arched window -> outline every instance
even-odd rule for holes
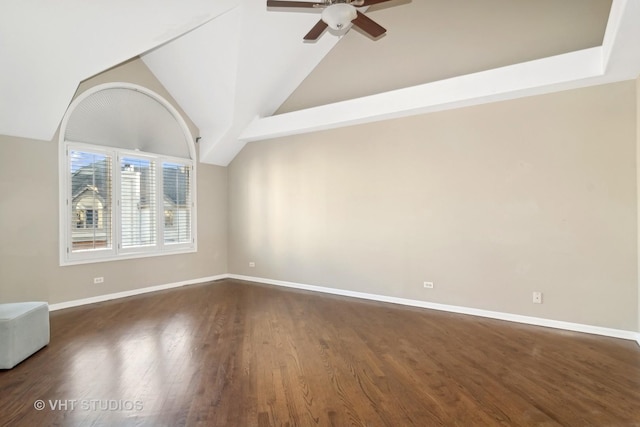
[[[61,265],[185,252],[196,251],[195,180],[195,147],[188,127],[177,111],[165,99],[145,88],[127,83],[111,83],[89,89],[74,100],[63,119],[60,135],[60,219]]]

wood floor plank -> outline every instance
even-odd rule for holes
[[[215,282],[58,311],[51,313],[51,344],[11,370],[0,371],[0,426],[60,425],[65,426],[410,426],[640,426],[640,349],[635,342],[480,318],[230,280]],[[39,398],[47,404],[42,411],[33,407]]]

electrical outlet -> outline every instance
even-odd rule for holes
[[[255,262],[251,261],[250,263],[249,261],[249,267],[253,267],[251,268],[255,267]]]
[[[425,288],[432,289],[434,288],[434,284],[433,282],[429,282],[425,281],[424,283],[423,281],[423,287]]]
[[[533,303],[536,304],[542,304],[542,292],[536,291],[534,291],[533,294]]]
[[[93,283],[95,284],[99,284],[104,282],[104,277],[96,277],[93,279]]]

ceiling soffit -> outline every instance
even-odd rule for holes
[[[241,136],[241,143],[335,128],[492,102],[637,78],[640,73],[640,25],[640,2],[633,0],[613,0],[602,45],[573,52],[464,75],[348,100],[256,119],[245,130]]]
[[[387,28],[389,33],[375,42],[357,31],[351,30],[322,61],[279,109],[278,114],[418,85],[576,51],[602,45],[612,0],[538,0],[534,1],[488,0],[471,1],[465,0],[392,0],[369,8],[368,15]]]

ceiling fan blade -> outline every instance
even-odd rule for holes
[[[320,7],[324,6],[324,3],[311,2],[301,1],[289,1],[271,0],[267,0],[267,7],[278,7],[301,8],[313,8]]]
[[[328,26],[323,20],[319,20],[317,24],[311,29],[311,31],[304,36],[304,40],[317,40],[320,36],[325,30]]]
[[[386,32],[386,29],[381,26],[360,12],[358,10],[357,17],[351,22],[356,26],[371,36],[371,37],[376,38],[380,36]]]
[[[364,0],[362,6],[370,6],[376,4],[386,2],[391,0]]]

